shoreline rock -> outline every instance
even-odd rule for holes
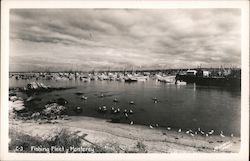
[[[12,95],[14,96],[15,95],[13,91],[18,91],[26,93],[29,96],[31,96],[37,93],[44,92],[50,92],[56,90],[65,90],[74,88],[76,87],[51,87],[40,82],[33,82],[29,83],[25,86],[24,87],[20,87],[10,88],[11,94]]]
[[[47,89],[50,88],[42,83],[38,82],[30,82],[32,83],[28,83],[26,87],[28,91],[29,90],[38,90],[41,89],[39,90],[43,89]]]
[[[53,104],[49,104],[45,105],[45,109],[41,112],[43,115],[50,116],[55,116],[64,114],[67,108],[64,106],[60,105],[56,103],[51,103]]]

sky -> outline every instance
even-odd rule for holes
[[[218,67],[222,65],[228,67],[234,66],[241,67],[241,38],[240,25],[241,13],[239,9],[12,9],[10,12],[10,71],[39,71],[50,70],[54,71],[71,70],[108,70],[141,69],[193,68],[198,66],[207,67]]]

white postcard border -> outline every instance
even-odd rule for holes
[[[29,0],[23,1],[12,0],[10,1],[3,1],[2,4],[1,17],[2,21],[1,26],[1,80],[1,156],[0,160],[75,160],[229,160],[248,160],[249,146],[249,2],[247,1],[168,1],[27,1]],[[149,9],[158,8],[160,9],[177,8],[240,8],[242,12],[241,22],[241,47],[242,51],[241,64],[242,73],[241,118],[241,148],[239,153],[225,154],[227,153],[213,154],[209,154],[205,153],[201,154],[194,153],[194,154],[189,153],[171,154],[96,154],[34,154],[8,153],[8,90],[9,84],[8,79],[9,63],[9,10],[12,8],[126,8]]]

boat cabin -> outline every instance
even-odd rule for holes
[[[187,75],[194,76],[196,76],[197,72],[196,70],[187,70]]]
[[[203,77],[208,77],[212,74],[211,73],[210,71],[203,71]]]

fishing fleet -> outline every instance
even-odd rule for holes
[[[231,86],[240,87],[241,83],[241,69],[206,69],[196,68],[198,69],[176,70],[174,72],[154,71],[149,72],[147,71],[141,71],[133,72],[135,71],[125,72],[45,72],[15,73],[10,73],[9,77],[17,80],[22,79],[29,80],[33,79],[38,80],[52,80],[59,81],[74,80],[78,80],[83,82],[98,81],[96,80],[103,81],[112,81],[129,82],[127,83],[134,82],[144,82],[151,79],[164,83],[169,84],[174,84],[185,85],[190,83],[194,83],[198,85],[227,86]]]

